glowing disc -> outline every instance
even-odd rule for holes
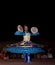
[[[32,33],[34,34],[38,32],[38,28],[36,27],[32,27],[31,30]]]

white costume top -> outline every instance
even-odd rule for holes
[[[30,41],[30,33],[25,33],[25,35],[23,37],[25,42]]]

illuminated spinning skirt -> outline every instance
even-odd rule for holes
[[[18,53],[25,54],[23,53],[32,54],[38,53],[45,52],[42,48],[38,48],[37,46],[37,48],[33,47],[28,47],[22,46],[24,47],[11,47],[7,48],[7,51],[12,53],[16,53],[20,54]]]

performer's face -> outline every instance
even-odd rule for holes
[[[24,28],[25,31],[28,31],[28,26],[25,25]]]

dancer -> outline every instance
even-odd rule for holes
[[[12,53],[22,53],[24,57],[24,62],[26,62],[30,63],[31,62],[30,59],[30,54],[41,53],[39,52],[44,52],[44,50],[39,46],[35,44],[31,41],[31,36],[35,36],[39,35],[38,28],[36,27],[31,27],[31,30],[30,28],[31,32],[28,31],[28,26],[24,25],[24,30],[23,27],[20,25],[17,26],[17,32],[16,30],[15,35],[22,35],[23,36],[23,40],[21,41],[19,46],[17,47],[13,47],[7,48],[7,52],[8,51]],[[37,46],[37,47],[36,48],[36,46]]]
[[[26,25],[24,25],[24,31],[21,25],[18,25],[18,31],[15,32],[15,35],[23,35],[23,41],[19,44],[23,46],[21,47],[32,47],[32,43],[30,39],[31,39],[31,36],[34,36],[39,35],[38,29],[36,27],[32,27],[31,30],[32,33],[31,34],[28,30],[28,26]],[[30,62],[30,55],[28,54],[24,54],[24,62],[26,62],[28,58],[28,63]]]

